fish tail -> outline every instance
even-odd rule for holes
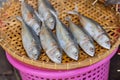
[[[24,2],[24,3],[28,10],[32,13],[34,12],[34,8],[26,2]]]
[[[56,12],[52,11],[54,10],[49,9],[49,10],[52,14],[52,16],[53,14],[55,18],[58,19],[58,14],[60,13]]]
[[[68,13],[66,14],[70,14],[79,15],[81,14],[77,11],[79,10],[77,5],[76,4],[74,10],[66,12]]]

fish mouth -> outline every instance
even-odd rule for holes
[[[56,54],[55,61],[55,62],[59,64],[60,63],[62,62],[62,55],[60,54]]]
[[[48,52],[49,55],[48,56],[51,60],[52,61],[58,64],[62,62],[62,53],[58,50],[54,49],[52,52]]]
[[[111,47],[110,41],[106,41],[103,45],[102,43],[101,46],[107,49],[110,49]]]
[[[57,57],[52,59],[52,61],[58,64],[60,64],[62,61],[61,56],[57,56]]]
[[[85,46],[81,46],[81,47],[85,53],[91,56],[94,56],[95,52],[95,48],[94,45],[90,44],[92,43],[87,43],[87,47],[85,44]]]
[[[95,48],[91,47],[86,50],[85,51],[88,55],[93,56],[94,56],[95,50]]]
[[[99,45],[107,49],[110,49],[111,48],[111,44],[110,40],[106,35],[102,35],[97,41]]]
[[[69,48],[69,49],[66,53],[68,56],[74,60],[78,60],[78,56],[79,50],[78,52],[77,48],[71,46],[71,48]]]
[[[31,59],[36,60],[38,59],[38,54],[33,54],[29,56]]]
[[[68,56],[75,60],[78,60],[78,53],[76,52],[74,52],[73,55]]]
[[[74,60],[78,60],[78,52],[75,48],[75,51],[73,48],[73,51],[68,52],[70,53],[67,53],[68,56]]]

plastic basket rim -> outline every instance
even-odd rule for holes
[[[14,58],[12,58],[6,51],[6,55],[8,60],[14,67],[20,71],[28,73],[32,74],[30,73],[34,74],[45,75],[52,76],[54,74],[60,76],[60,75],[64,75],[70,73],[74,73],[74,75],[78,73],[79,70],[79,74],[82,73],[84,73],[90,70],[93,70],[94,68],[99,66],[103,64],[108,61],[108,63],[110,59],[111,59],[118,49],[117,47],[111,54],[112,55],[110,55],[106,58],[92,65],[78,69],[68,70],[61,70],[63,71],[59,70],[49,70],[51,71],[47,70],[41,70],[43,69],[39,70],[41,69],[27,68],[29,67],[23,64],[25,63],[20,63],[19,61]]]

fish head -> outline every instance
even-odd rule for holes
[[[78,48],[74,46],[70,46],[66,51],[66,54],[71,58],[75,60],[78,60],[78,56],[79,52]]]
[[[83,44],[82,45],[81,47],[88,55],[93,56],[94,56],[95,52],[95,48],[93,43],[89,41]]]
[[[110,49],[111,47],[111,43],[109,37],[104,34],[98,38],[97,42],[103,47],[107,49]]]
[[[54,52],[57,54],[54,55],[54,59],[56,63],[61,63],[62,59],[62,54],[58,51]]]
[[[39,50],[38,50],[34,47],[29,50],[29,55],[28,55],[31,59],[36,60],[37,60],[40,53]]]
[[[50,59],[54,62],[58,64],[61,63],[62,59],[62,55],[60,51],[58,50],[54,50],[54,52],[53,52],[48,55]],[[50,54],[51,54],[51,55],[50,56]]]

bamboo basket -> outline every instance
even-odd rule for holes
[[[91,65],[100,61],[104,59],[108,56],[109,56],[112,51],[117,48],[120,42],[120,26],[118,20],[118,18],[114,11],[113,11],[109,8],[103,6],[105,5],[97,3],[93,7],[92,2],[95,0],[50,0],[50,1],[53,6],[59,13],[59,18],[67,25],[69,24],[65,21],[65,17],[69,15],[66,14],[67,11],[70,11],[74,9],[75,5],[77,5],[80,13],[96,21],[101,24],[108,34],[111,40],[112,46],[110,50],[105,49],[101,47],[95,42],[95,46],[96,50],[95,55],[94,57],[91,57],[86,54],[80,49],[79,61],[75,61],[71,59],[64,53],[63,54],[62,64],[56,64],[51,61],[50,60],[44,52],[45,51],[43,51],[38,60],[35,61],[27,57],[27,56],[22,44],[21,33],[21,23],[14,17],[16,16],[20,16],[21,14],[21,10],[20,12],[21,7],[20,2],[16,0],[12,0],[6,3],[5,3],[2,9],[0,9],[0,44],[9,54],[10,55],[16,59],[26,64],[36,67],[40,68],[44,68],[58,70],[67,70],[79,68]],[[37,8],[37,0],[27,0],[28,4],[32,5],[36,10]],[[79,21],[78,17],[76,16],[71,15],[72,17],[73,22],[77,23],[75,24],[80,24]]]

